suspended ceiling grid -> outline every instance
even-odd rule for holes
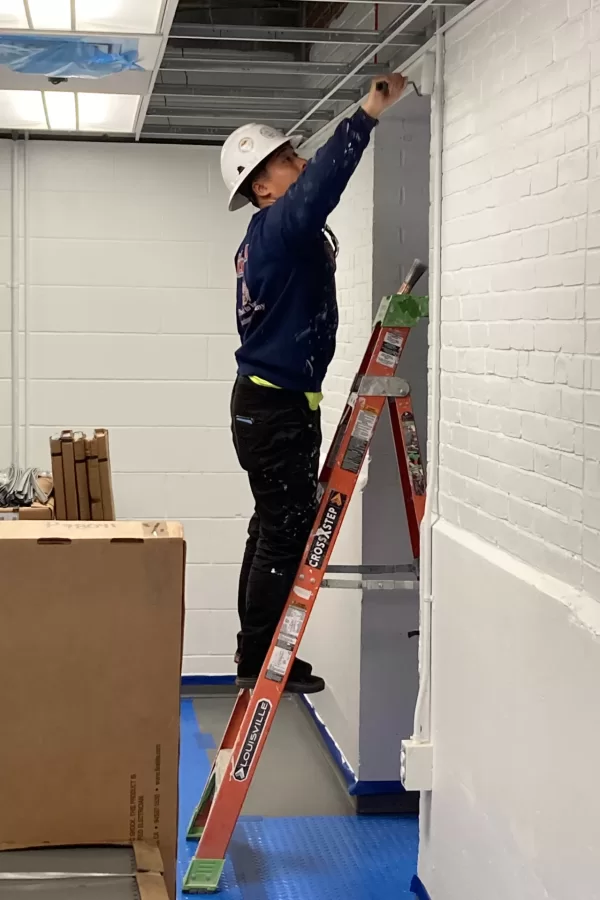
[[[265,122],[286,130],[300,130],[308,139],[344,110],[362,98],[373,75],[396,70],[404,61],[411,59],[436,31],[436,22],[447,21],[467,8],[468,2],[445,3],[439,0],[361,2],[333,2],[320,0],[180,0],[141,132],[141,140],[221,143],[237,127],[249,121]]]

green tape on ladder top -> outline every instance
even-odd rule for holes
[[[425,296],[417,296],[410,294],[395,294],[383,298],[374,322],[384,327],[413,327],[424,317],[428,316],[429,310],[429,298]]]

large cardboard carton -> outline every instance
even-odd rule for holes
[[[74,446],[74,433],[71,431],[63,431],[61,434],[61,442],[63,465],[63,477],[65,493],[66,508],[66,512],[68,520],[74,521],[79,519],[79,506],[75,465]]]
[[[0,718],[3,734],[0,747],[0,845],[67,845],[156,840],[161,848],[169,894],[174,898],[176,850],[179,719],[185,549],[181,525],[168,523],[54,522],[5,522],[0,533],[0,568],[2,572],[0,650]]]
[[[0,896],[6,900],[33,898],[37,900],[80,900],[84,897],[95,900],[114,900],[125,897],[137,897],[141,900],[169,900],[163,876],[164,870],[159,848],[148,842],[134,842],[126,846],[102,845],[87,847],[50,848],[46,847],[0,848]]]
[[[88,480],[90,497],[91,519],[95,521],[100,521],[104,520],[101,486],[99,467],[97,438],[86,438],[85,443]]]
[[[79,433],[75,435],[73,444],[76,476],[76,484],[78,497],[79,519],[85,521],[91,519],[90,497],[86,458],[86,442],[85,435]]]
[[[101,491],[104,520],[115,520],[115,512],[112,482],[112,478],[108,431],[105,429],[95,429],[94,438],[97,448],[100,481],[101,485]]]
[[[50,441],[53,483],[54,487],[56,518],[60,520],[67,520],[65,486],[64,482],[62,448],[60,435],[51,437]]]

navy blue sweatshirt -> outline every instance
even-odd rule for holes
[[[255,213],[235,258],[237,277],[237,325],[242,344],[236,355],[239,375],[257,376],[279,387],[308,393],[320,391],[329,364],[334,354],[338,317],[335,283],[335,255],[324,231],[327,217],[337,205],[368,144],[375,121],[360,108],[352,117],[341,122],[328,142],[319,150],[295,183],[272,205]]]

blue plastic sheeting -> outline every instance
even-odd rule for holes
[[[242,817],[234,833],[221,882],[220,900],[361,900],[415,900],[410,888],[417,864],[418,824],[417,819],[398,817],[331,817],[284,818]],[[180,788],[180,819],[178,897],[182,898],[181,881],[197,845],[186,841],[185,836],[188,824],[209,772],[209,760],[203,748],[205,743],[197,724],[192,700],[183,700],[182,705]]]
[[[0,64],[5,65],[15,72],[65,78],[98,78],[132,69],[141,70],[137,62],[138,56],[137,41],[129,40],[126,45],[100,44],[75,38],[36,37],[0,35]]]

